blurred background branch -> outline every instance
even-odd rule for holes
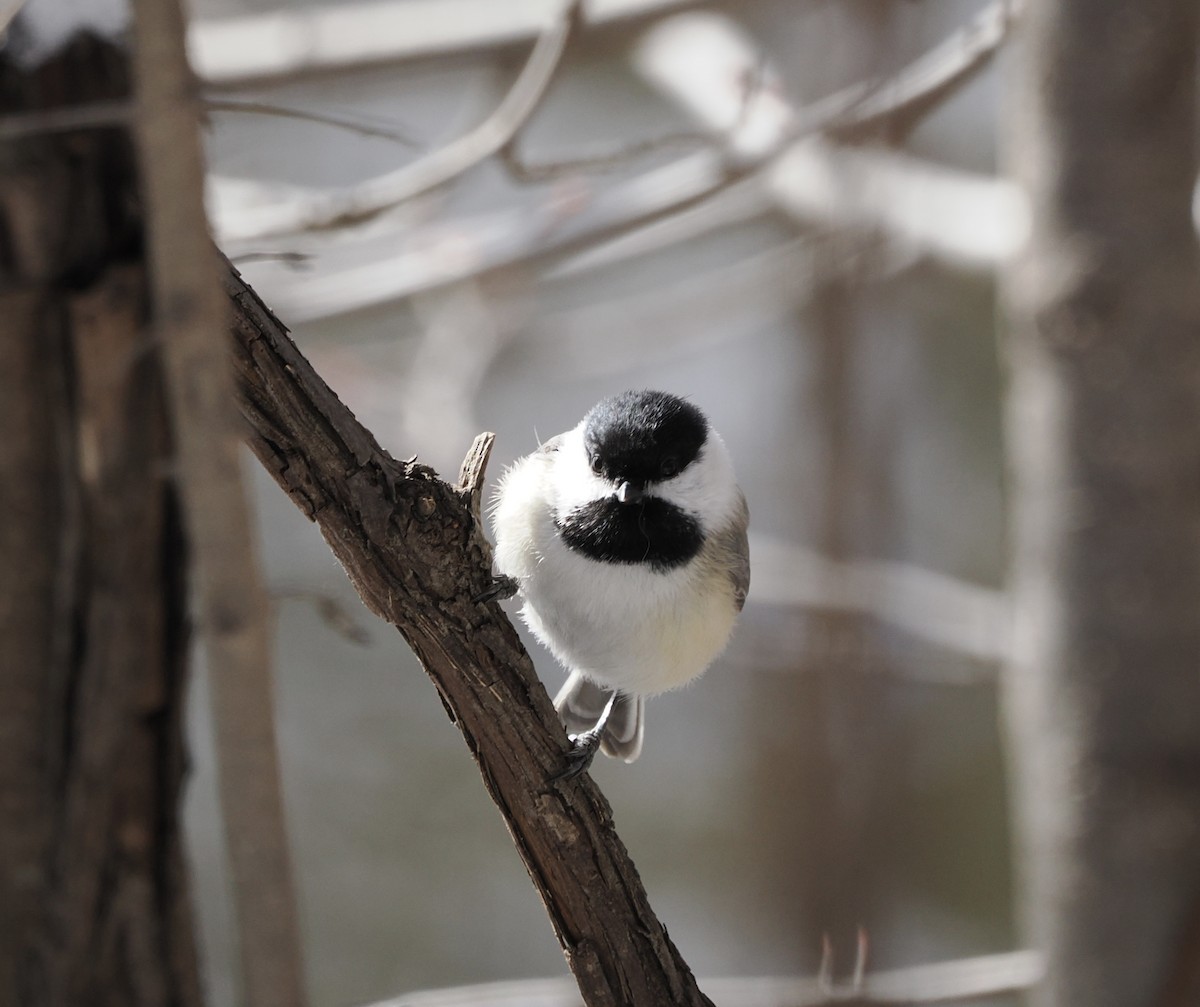
[[[566,0],[529,0],[501,9],[489,0],[369,0],[321,8],[285,9],[255,14],[197,20],[190,29],[189,46],[193,65],[202,80],[227,86],[353,67],[367,63],[451,55],[474,49],[505,46],[546,35],[560,22]],[[590,0],[583,11],[584,23],[594,25],[660,14],[672,8],[686,5],[687,0]]]
[[[711,978],[702,983],[717,1003],[751,1007],[879,1007],[883,1005],[908,1005],[912,1007],[968,1001],[985,1002],[1026,990],[1040,979],[1043,969],[1039,955],[1023,951],[866,974],[861,985],[827,985],[816,979],[774,978],[749,979]],[[575,1001],[569,984],[559,980],[539,980],[413,993],[375,1004],[371,1007],[570,1007]]]
[[[196,605],[214,706],[213,716],[220,752],[221,807],[230,857],[246,1001],[258,1007],[302,1007],[306,1002],[303,959],[282,793],[275,725],[270,604],[257,556],[256,533],[240,469],[241,439],[229,347],[224,336],[230,312],[218,282],[221,264],[209,237],[203,202],[204,171],[196,106],[190,96],[192,80],[184,51],[182,12],[176,0],[136,0],[132,53],[143,198],[148,221],[149,260],[156,332],[166,363],[167,395],[178,452],[177,474],[189,544],[196,573]]]
[[[565,3],[562,11],[537,38],[527,61],[497,109],[472,131],[395,172],[380,176],[343,193],[309,196],[295,201],[288,217],[276,218],[273,229],[251,232],[227,231],[221,236],[228,241],[260,240],[291,232],[343,227],[367,221],[386,210],[449,181],[498,151],[535,111],[566,46],[577,2]]]

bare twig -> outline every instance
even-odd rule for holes
[[[851,987],[854,991],[862,992],[865,988],[870,947],[869,935],[867,929],[860,925],[857,931],[857,942],[855,964],[851,980]]]
[[[883,127],[893,116],[897,122],[920,108],[922,115],[951,94],[986,62],[980,53],[993,51],[1004,39],[1011,14],[1010,4],[1000,0],[972,22],[972,26],[913,62],[884,85],[849,87],[795,112],[790,123],[781,119],[774,143],[734,168],[717,149],[702,150],[652,170],[600,194],[584,187],[573,210],[560,208],[561,194],[552,194],[544,208],[503,215],[490,226],[473,227],[468,238],[457,229],[445,229],[460,253],[449,259],[454,268],[446,275],[443,258],[428,252],[443,243],[426,234],[412,260],[414,269],[428,278],[405,284],[399,277],[413,274],[394,260],[355,268],[360,277],[337,280],[338,298],[345,298],[346,284],[387,287],[374,301],[403,296],[413,289],[474,275],[502,266],[547,255],[560,257],[626,235],[704,203],[725,190],[745,181],[754,184],[813,135]],[[315,195],[297,197],[284,214],[266,227],[246,227],[244,217],[222,221],[222,242],[240,244],[301,227],[308,208],[326,197]],[[341,205],[351,205],[360,198],[383,212],[372,188],[385,183],[386,176],[331,197]],[[792,169],[780,192],[789,205],[796,205],[797,173]],[[915,180],[911,169],[888,181],[893,190]],[[745,67],[750,81],[762,62],[748,53]],[[970,247],[975,258],[989,254],[977,239]],[[492,149],[502,151],[521,124],[515,123],[508,137]],[[855,169],[860,180],[874,168],[875,161]],[[931,222],[919,234],[907,229],[910,241],[937,227]],[[961,214],[934,214],[932,219],[957,221]],[[463,241],[490,247],[473,247],[469,255],[461,254]],[[745,110],[747,88],[736,97],[737,107]],[[962,241],[947,244],[947,254],[955,254]],[[921,179],[924,194],[932,191],[934,182]],[[1001,235],[1004,250],[1013,242]],[[693,108],[703,119],[705,110]],[[778,95],[767,95],[777,105]]]
[[[208,236],[203,201],[203,166],[191,89],[192,79],[183,48],[183,18],[177,2],[137,0],[134,65],[138,111],[136,121],[148,224],[155,319],[164,354],[186,521],[198,577],[200,620],[213,690],[220,767],[219,786],[233,878],[247,1002],[259,1007],[303,1007],[303,973],[275,741],[268,600],[256,558],[255,537],[240,470],[240,441],[228,344],[222,336],[230,311],[218,281],[218,260]]]
[[[726,87],[742,89],[739,94],[728,95],[720,110],[706,106],[702,97],[689,91],[689,81],[672,77],[670,70],[651,71],[652,55],[642,63],[660,83],[668,86],[708,125],[723,134],[725,144],[741,145],[740,133],[751,128],[768,129],[768,134],[752,137],[751,154],[739,150],[737,169],[721,162],[703,168],[700,154],[664,168],[693,179],[693,184],[676,186],[678,204],[651,211],[645,218],[624,222],[622,229],[639,228],[662,217],[695,206],[704,199],[759,173],[749,171],[758,167],[768,178],[786,165],[786,158],[805,152],[817,134],[844,140],[917,121],[981,72],[1004,41],[1019,7],[1017,0],[997,0],[970,23],[881,84],[857,84],[844,89],[793,112],[783,107],[760,55],[737,51],[738,40],[731,39],[730,61],[743,61],[742,74],[730,75]],[[919,176],[913,165],[903,165],[888,176],[893,202],[897,188],[919,182],[930,188],[929,180]],[[875,162],[855,166],[860,179],[877,165],[892,166],[876,155]],[[706,94],[714,85],[706,67],[694,78],[705,82]],[[963,242],[952,240],[945,245],[952,254],[959,251]],[[959,177],[945,171],[937,181],[958,182]],[[727,118],[726,105],[738,109],[731,125]],[[1014,242],[1001,239],[1006,249]],[[1005,200],[1004,212],[1012,201]]]
[[[1005,261],[1022,246],[1028,234],[1030,222],[1026,197],[1013,182],[940,166],[899,153],[833,146],[816,137],[794,145],[776,159],[766,173],[767,186],[778,207],[802,226],[885,240],[889,247],[969,268],[989,269]]]
[[[885,133],[893,137],[903,136],[937,105],[950,97],[987,67],[1006,39],[1022,7],[1021,0],[996,0],[967,24],[910,64],[899,74],[879,85],[865,87],[862,97],[823,130],[827,135],[844,142],[852,142],[873,134]]]
[[[483,497],[486,486],[486,469],[491,456],[495,440],[495,433],[483,432],[476,437],[462,463],[457,483],[458,489],[468,495],[471,512],[476,520],[481,520]]]
[[[712,148],[720,146],[720,137],[697,131],[682,131],[626,144],[609,152],[534,164],[527,163],[519,156],[516,147],[519,137],[515,136],[498,152],[502,162],[516,182],[531,184],[586,174],[601,174],[626,168],[634,161],[662,153],[707,147]],[[755,100],[765,86],[766,76],[765,59],[756,67],[744,89],[741,108],[727,135],[734,136],[745,123]]]
[[[362,647],[368,646],[371,641],[370,634],[365,627],[338,598],[326,593],[308,590],[289,590],[276,592],[272,595],[277,601],[292,600],[301,601],[312,605],[322,622],[346,641]]]
[[[282,264],[291,269],[303,269],[310,265],[313,256],[307,253],[292,251],[282,251],[278,252],[250,252],[237,256],[231,257],[230,261],[236,265],[242,265],[255,262],[274,262]]]
[[[530,165],[520,157],[516,149],[519,135],[515,135],[499,152],[501,161],[515,180],[522,183],[539,183],[585,174],[599,174],[620,169],[639,159],[665,152],[719,146],[720,137],[697,131],[683,131],[626,144],[615,150],[604,153]],[[746,82],[737,117],[726,132],[727,137],[735,136],[746,122],[754,103],[766,85],[768,69],[764,58],[758,64]]]
[[[7,142],[16,139],[48,134],[129,125],[134,113],[131,103],[123,98],[71,106],[53,108],[41,111],[7,115],[0,118],[0,141]]]
[[[600,192],[584,184],[574,191],[551,193],[547,199],[529,208],[505,210],[457,224],[444,224],[396,235],[397,252],[383,252],[373,261],[337,272],[323,271],[328,280],[316,276],[307,291],[296,291],[305,304],[301,310],[319,312],[331,310],[326,305],[347,302],[348,290],[371,291],[375,303],[484,273],[517,263],[534,263],[589,248],[602,240],[623,236],[659,219],[666,219],[721,192],[728,176],[721,156],[713,151],[703,151],[646,172],[634,179]],[[241,228],[237,217],[231,214],[220,221],[223,243],[233,242],[238,249],[250,250],[248,243],[234,238]],[[301,237],[301,247],[323,243],[320,235]],[[286,218],[294,218],[294,209],[287,208]]]
[[[499,157],[513,180],[526,184],[539,184],[558,179],[586,174],[599,174],[624,169],[637,160],[654,155],[714,145],[711,135],[695,131],[684,131],[626,144],[606,152],[540,163],[530,163],[524,160],[516,149],[516,136],[499,150]]]
[[[484,122],[465,135],[409,165],[346,190],[330,193],[307,193],[293,204],[290,214],[280,217],[269,227],[252,233],[234,231],[225,235],[226,240],[258,239],[306,230],[334,228],[367,221],[396,205],[448,182],[497,152],[535,111],[565,49],[578,0],[568,0],[560,14],[538,38],[527,61],[500,105]]]
[[[365,137],[385,139],[410,147],[419,146],[419,142],[393,126],[375,126],[347,117],[247,99],[221,98],[207,97],[203,99],[203,108],[210,112],[241,113],[294,119],[349,131]]]

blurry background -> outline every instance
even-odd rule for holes
[[[813,973],[828,933],[839,974],[853,967],[857,928],[867,928],[872,969],[1000,951],[1014,946],[995,676],[1004,636],[999,380],[991,274],[1024,234],[1023,206],[995,180],[994,126],[1004,66],[1002,8],[945,0],[765,0],[703,5],[647,0],[587,4],[566,32],[556,3],[428,0],[279,7],[259,0],[195,0],[191,50],[209,101],[210,210],[220,242],[330,384],[395,456],[414,454],[451,477],[476,431],[498,432],[491,473],[576,421],[603,394],[652,386],[692,397],[727,440],[752,509],[753,587],[735,642],[696,686],[651,702],[646,750],[634,767],[599,760],[593,769],[660,916],[698,976]],[[455,729],[399,635],[367,615],[315,530],[254,464],[266,572],[278,602],[277,673],[284,779],[314,1005],[363,1004],[419,988],[567,973],[542,909]],[[233,1004],[236,966],[203,674],[191,707],[194,763],[187,816],[212,1003]],[[535,644],[532,655],[552,692],[563,675]],[[845,126],[837,149],[806,127]],[[933,107],[907,100],[904,86],[928,87]],[[364,222],[337,219],[368,206]]]

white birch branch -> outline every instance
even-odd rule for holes
[[[210,84],[235,85],[249,81],[296,76],[377,62],[409,60],[524,42],[542,35],[556,24],[562,9],[561,0],[369,0],[302,8],[293,6],[263,13],[194,21],[189,30],[188,47],[197,75]],[[591,25],[644,16],[685,4],[686,0],[588,0],[581,12],[584,23]]]
[[[1011,635],[1011,615],[1007,594],[909,564],[874,560],[833,561],[809,549],[764,536],[751,536],[754,576],[751,592],[754,602],[865,613],[927,642],[975,658],[997,661],[1008,658]]]
[[[861,986],[850,984],[828,984],[819,978],[763,977],[759,978],[714,978],[701,981],[701,986],[714,1003],[726,1007],[828,1007],[848,1003],[858,1007],[877,1005],[908,1005],[914,1007],[1007,996],[1030,988],[1040,980],[1044,970],[1041,954],[1031,951],[1016,951],[866,974]],[[419,992],[377,1003],[371,1007],[576,1007],[579,993],[569,979],[535,979]]]

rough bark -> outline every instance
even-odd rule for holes
[[[1035,224],[1031,244],[1007,280],[1012,378],[1008,407],[1013,473],[1013,585],[1016,601],[1015,655],[1008,679],[1009,721],[1025,922],[1030,936],[1048,954],[1049,976],[1035,1002],[1046,1007],[1177,1007],[1200,1002],[1200,636],[1200,264],[1190,212],[1197,165],[1197,45],[1200,40],[1200,7],[1189,0],[1048,0],[1027,5],[1009,136],[1011,162],[1030,193]]]
[[[651,908],[636,871],[614,829],[609,805],[587,774],[562,784],[550,781],[563,767],[568,744],[547,695],[509,622],[495,605],[479,605],[470,600],[490,584],[490,552],[479,523],[478,496],[487,446],[481,442],[467,459],[459,486],[450,486],[417,461],[398,462],[385,452],[321,380],[287,337],[285,329],[231,270],[227,287],[236,307],[234,329],[243,410],[252,430],[248,440],[256,455],[290,497],[317,524],[369,608],[397,627],[420,659],[479,766],[487,790],[504,817],[519,852],[543,900],[569,964],[589,1007],[652,1007],[709,1004]]]
[[[144,337],[147,308],[131,148],[119,130],[97,130],[85,134],[30,138],[0,146],[0,420],[0,507],[4,516],[0,545],[0,846],[0,1005],[199,1005],[199,995],[177,811],[184,765],[180,716],[184,683],[183,551],[168,473],[170,453],[158,355]],[[27,112],[66,102],[122,97],[127,91],[122,63],[104,46],[83,40],[33,73],[0,65],[0,111]]]

